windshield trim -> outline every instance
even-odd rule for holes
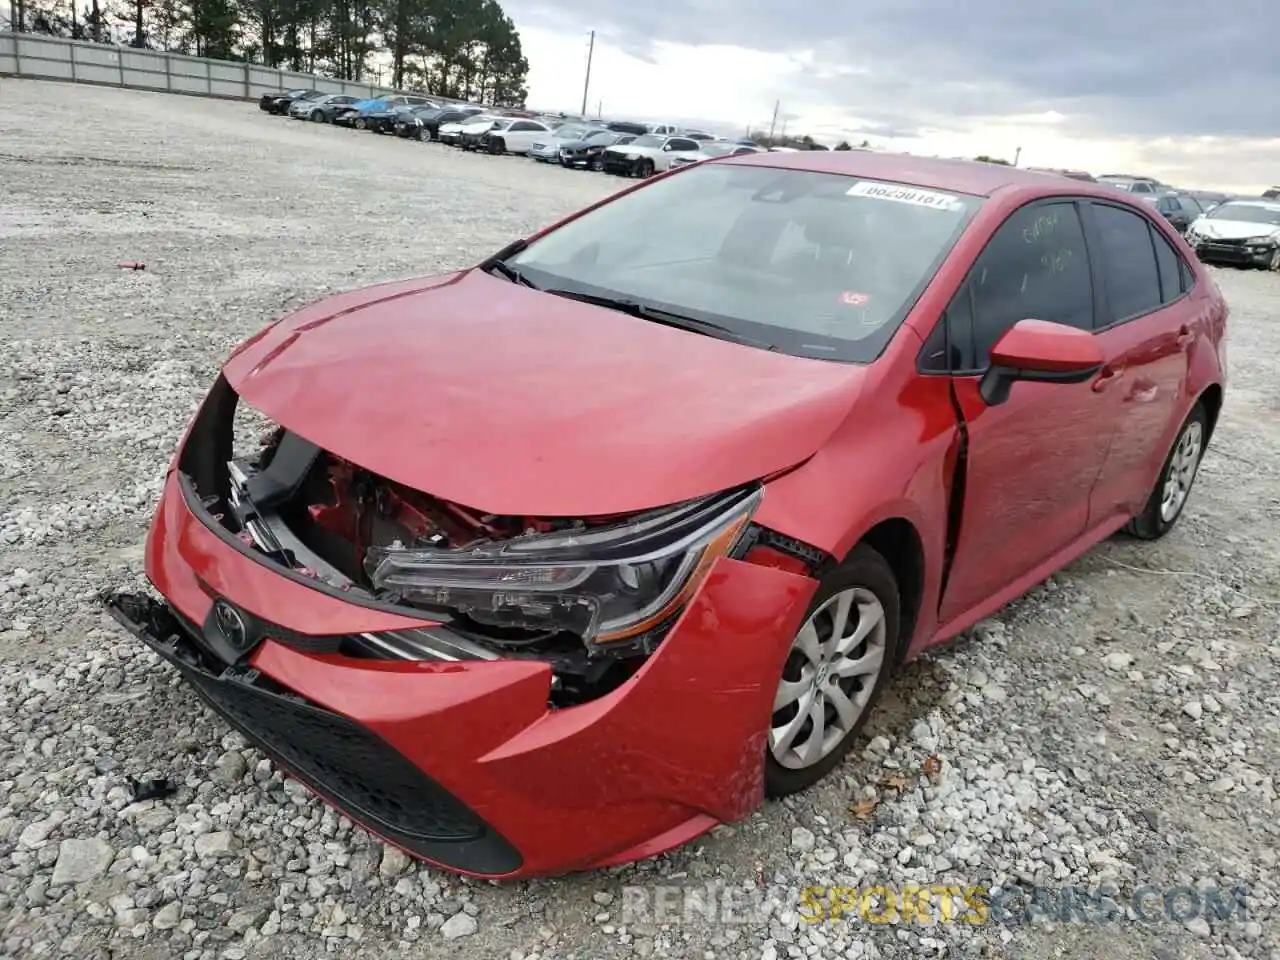
[[[555,287],[591,295],[630,300],[657,310],[683,315],[727,328],[746,342],[743,346],[771,350],[800,358],[867,366],[877,361],[903,329],[908,318],[989,198],[949,187],[945,192],[968,200],[953,229],[924,270],[920,279],[904,296],[897,310],[870,336],[861,340],[851,340],[701,309],[684,304],[648,298],[564,276],[520,260],[533,251],[543,239],[645,186],[617,193],[581,211],[532,240],[517,242],[493,258],[517,270],[524,281],[536,288]],[[927,189],[907,182],[836,173],[798,170],[765,164],[752,164],[748,166],[781,172],[837,178],[853,183],[867,181],[914,189]],[[717,158],[716,166],[747,166],[732,163],[733,157]],[[680,177],[697,176],[696,169],[705,165],[694,163]],[[855,349],[874,343],[874,350],[859,350]]]

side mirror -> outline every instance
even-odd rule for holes
[[[673,149],[672,145],[669,142],[668,144],[664,144],[663,151],[666,152],[671,152]]]
[[[1105,363],[1100,347],[1091,333],[1068,325],[1031,319],[1026,319],[1015,324],[1000,337],[990,350],[990,366],[980,381],[979,390],[982,399],[991,407],[1007,401],[1013,383],[1021,381],[1068,384],[1082,383],[1099,372]]]

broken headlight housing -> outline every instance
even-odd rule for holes
[[[668,622],[684,606],[715,559],[731,552],[741,539],[763,494],[755,485],[639,515],[617,522],[479,543],[456,549],[392,546],[369,549],[364,565],[375,590],[404,602],[453,609],[481,625],[543,631],[568,631],[599,647],[639,638]]]

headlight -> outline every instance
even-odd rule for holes
[[[481,624],[539,630],[565,630],[581,636],[587,643],[603,645],[639,637],[666,622],[683,607],[713,562],[736,546],[761,498],[761,488],[753,486],[647,513],[615,524],[530,535],[456,549],[373,547],[366,553],[365,568],[376,590],[401,600],[456,610]]]

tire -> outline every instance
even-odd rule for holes
[[[309,119],[313,122],[325,122],[325,115],[319,110],[314,110],[309,114]]]
[[[1162,467],[1159,477],[1142,510],[1125,526],[1124,531],[1135,538],[1146,540],[1160,539],[1173,528],[1183,513],[1202,458],[1208,433],[1208,418],[1203,403],[1197,402],[1184,422]]]
[[[357,130],[365,130],[368,126],[368,121],[361,117],[357,117],[353,122],[353,127]]]
[[[899,638],[900,606],[898,587],[891,568],[879,552],[860,544],[841,565],[826,576],[817,590],[782,668],[766,740],[765,787],[767,797],[782,797],[808,788],[836,768],[857,738],[892,673]],[[834,629],[841,626],[839,611],[843,605],[846,613],[840,635],[857,643],[843,650],[830,646]],[[818,737],[810,711],[820,704],[826,737]],[[843,675],[833,671],[838,664],[853,672]]]
[[[653,160],[645,158],[641,160],[637,165],[637,175],[641,178],[647,178],[653,175],[655,171]]]
[[[587,165],[588,170],[595,172],[603,172],[603,160],[599,158],[596,158],[589,161]]]
[[[1273,272],[1280,272],[1280,247],[1273,254],[1267,269]]]
[[[488,145],[489,154],[498,155],[505,154],[506,150],[505,141],[501,138],[491,138]]]

